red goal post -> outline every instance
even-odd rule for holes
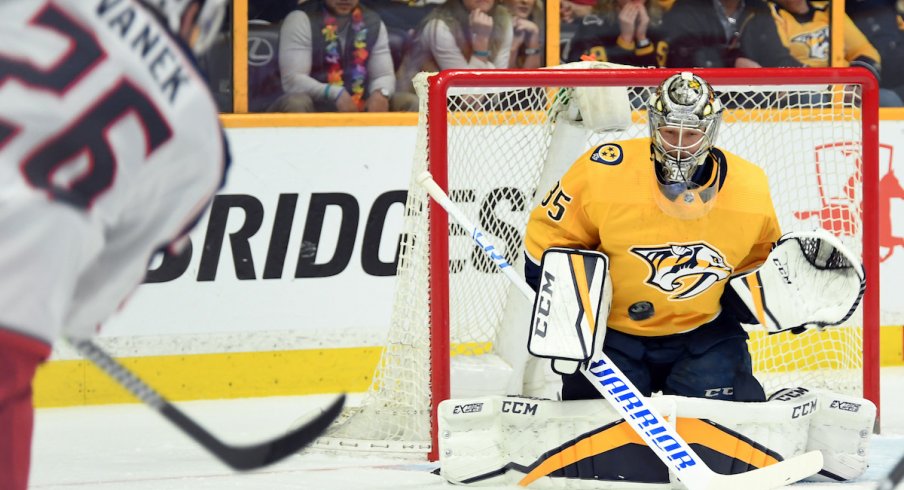
[[[716,145],[743,156],[766,170],[783,230],[828,228],[863,257],[868,289],[859,310],[843,326],[795,336],[789,333],[768,336],[753,330],[750,344],[757,376],[770,391],[789,385],[811,385],[864,396],[879,405],[878,104],[878,84],[866,70],[854,68],[809,68],[801,69],[692,69],[714,86],[727,108]],[[522,251],[519,241],[528,212],[570,161],[594,144],[647,135],[645,101],[651,88],[679,69],[569,69],[448,71],[422,78],[421,109],[413,177],[428,168],[439,185],[486,231],[520,273]],[[400,254],[398,284],[389,341],[363,406],[337,427],[320,447],[426,453],[431,460],[437,459],[436,409],[439,402],[453,396],[452,383],[483,384],[507,376],[506,366],[526,362],[526,346],[515,331],[528,329],[519,308],[513,307],[506,280],[472,252],[474,245],[461,227],[450,223],[445,211],[411,181]],[[576,129],[592,117],[574,118],[581,110],[588,114],[604,92],[599,87],[625,87],[628,95],[626,128]],[[516,366],[514,379],[527,383],[529,375]],[[497,394],[517,394],[503,382]],[[458,364],[454,377],[450,365]]]

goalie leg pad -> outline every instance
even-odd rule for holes
[[[809,426],[806,451],[819,450],[823,455],[823,469],[817,474],[805,480],[809,481],[825,481],[834,482],[851,480],[859,477],[867,468],[868,448],[876,416],[876,407],[870,400],[834,393],[824,390],[815,390],[799,387],[780,390],[770,397],[770,402],[779,401],[794,404],[797,411],[806,410],[813,413]],[[815,400],[815,410],[810,410],[810,406],[801,402],[806,400]]]
[[[807,450],[819,450],[823,453],[824,463],[823,470],[809,479],[811,481],[845,481],[857,478],[863,474],[868,466],[868,448],[877,413],[875,405],[870,401],[865,399],[833,393],[816,389],[820,408],[811,423]]]
[[[561,402],[510,397],[484,397],[465,400],[446,400],[439,405],[439,418],[441,474],[451,483],[479,485],[530,485],[535,488],[681,488],[667,469],[612,407],[598,399]],[[747,403],[668,396],[653,397],[649,400],[668,420],[677,420],[678,431],[689,443],[710,448],[700,455],[715,471],[726,474],[749,471],[804,452],[810,423],[818,402],[814,394],[804,393],[793,400],[764,403]]]
[[[598,399],[563,402],[515,397],[484,397],[471,399],[443,401],[439,407],[439,448],[442,476],[452,483],[478,485],[529,485],[533,488],[619,488],[660,489],[671,488],[668,470],[612,408]],[[674,403],[663,398],[652,402],[663,414],[674,414]],[[625,467],[625,461],[632,461],[632,465]]]

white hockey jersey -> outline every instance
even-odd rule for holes
[[[178,239],[203,211],[223,179],[229,155],[213,99],[190,54],[148,10],[132,0],[6,0],[0,3],[0,232],[5,238],[0,244],[0,327],[49,343],[65,328],[70,335],[89,335],[143,279],[151,254]]]

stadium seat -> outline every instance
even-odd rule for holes
[[[207,78],[209,87],[220,112],[228,113],[233,111],[232,56],[232,37],[230,33],[220,33],[216,38],[210,49],[198,60],[199,64]]]
[[[278,58],[280,23],[272,23],[262,20],[249,20],[248,33],[248,111],[253,112],[264,112],[282,93]]]
[[[404,56],[410,48],[413,40],[413,37],[409,29],[403,29],[395,27],[391,27],[387,26],[388,38],[391,55],[393,60],[394,70],[397,71]]]

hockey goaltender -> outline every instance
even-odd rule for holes
[[[830,328],[850,318],[863,296],[864,268],[839,240],[825,232],[781,233],[763,172],[754,165],[713,145],[723,109],[709,84],[693,73],[679,73],[664,80],[647,104],[651,137],[604,143],[578,158],[531,215],[525,240],[527,292],[534,304],[527,349],[536,358],[547,358],[563,383],[556,399],[493,396],[443,401],[439,407],[439,449],[442,477],[455,484],[486,485],[510,484],[546,488],[771,488],[799,481],[845,481],[859,477],[867,467],[867,451],[877,409],[870,401],[814,388],[791,386],[767,396],[753,374],[742,323],[758,324],[770,333]]]

